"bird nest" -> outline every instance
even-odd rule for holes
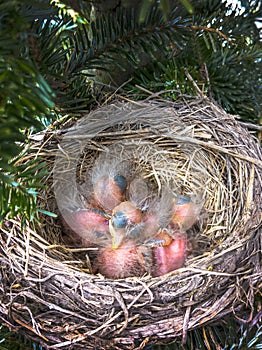
[[[1,229],[1,270],[0,299],[1,319],[9,326],[49,349],[141,349],[147,345],[185,339],[188,331],[220,319],[227,314],[232,313],[241,318],[246,310],[252,310],[253,298],[261,280],[261,246],[260,229],[261,223],[262,155],[258,142],[240,122],[207,99],[182,98],[174,102],[159,100],[149,100],[142,102],[120,102],[102,107],[76,121],[72,119],[60,125],[56,125],[33,138],[24,162],[29,162],[38,156],[39,162],[45,162],[48,171],[43,180],[44,188],[39,195],[38,204],[43,210],[56,213],[57,217],[40,214],[38,222],[29,222],[21,229],[19,218],[6,220]],[[116,279],[108,278],[92,270],[92,259],[99,248],[76,244],[69,240],[61,218],[61,208],[66,202],[74,207],[84,207],[86,198],[83,194],[88,192],[88,175],[101,154],[125,157],[132,166],[132,172],[141,175],[156,192],[167,186],[172,187],[176,194],[197,198],[201,206],[197,223],[187,231],[188,247],[187,257],[183,266],[164,275],[153,277],[148,273],[138,276]]]

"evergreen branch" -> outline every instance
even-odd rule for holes
[[[118,62],[119,60],[115,60],[116,56],[121,55],[121,59],[127,59],[137,66],[140,60],[139,56],[130,54],[136,50],[141,50],[144,52],[151,52],[147,49],[149,41],[152,53],[161,47],[161,50],[165,50],[170,52],[170,42],[175,41],[179,48],[178,37],[182,35],[182,30],[187,31],[187,18],[182,19],[180,16],[175,17],[175,10],[170,14],[170,18],[165,22],[158,8],[154,7],[149,13],[150,13],[142,24],[138,23],[138,18],[135,17],[135,12],[124,10],[119,11],[116,16],[104,17],[99,17],[96,21],[91,23],[90,32],[84,26],[76,31],[75,43],[72,49],[71,61],[69,65],[68,73],[79,72],[85,69],[96,69],[99,60],[104,59],[103,67],[109,69],[113,62]]]
[[[44,162],[39,164],[37,159],[31,162],[24,164],[19,163],[24,160],[22,153],[11,165],[14,170],[7,172],[0,172],[0,221],[2,221],[6,216],[13,217],[20,214],[22,223],[25,219],[33,220],[38,209],[36,204],[36,200],[39,190],[44,187],[40,184],[42,179],[46,174]]]
[[[15,161],[27,139],[27,134],[35,130],[39,130],[45,127],[43,120],[47,121],[50,109],[54,107],[52,99],[53,95],[51,89],[28,56],[28,49],[27,32],[28,28],[27,17],[23,11],[20,0],[14,0],[11,2],[0,2],[0,8],[1,18],[0,27],[1,33],[0,56],[0,104],[1,118],[0,123],[1,133],[0,156],[0,192],[1,196],[0,211],[0,221],[7,215],[12,216],[17,215],[18,213],[31,219],[34,217],[36,209],[36,189],[39,185],[40,178],[35,174],[37,170],[35,165],[25,170],[24,166],[15,164]],[[25,1],[24,6],[32,10]]]
[[[2,161],[1,168],[4,161],[6,164],[5,169],[11,168],[7,163],[10,159],[20,151],[19,142],[24,141],[26,137],[24,132],[26,128],[34,127],[38,129],[43,128],[41,118],[48,115],[48,109],[54,107],[52,100],[52,92],[41,75],[34,66],[23,53],[26,45],[25,41],[27,25],[22,16],[17,10],[13,8],[14,2],[19,8],[19,1],[15,1],[10,4],[7,3],[0,5],[2,20],[1,32],[2,42],[0,46],[0,53],[1,57],[0,64],[0,109],[2,117],[0,122],[0,126],[2,133],[2,142],[0,146],[0,158]]]
[[[230,38],[224,34],[219,30],[211,27],[207,27],[192,25],[188,26],[192,29],[197,30],[201,30],[209,32],[216,33],[220,36],[225,40],[229,42],[230,44],[234,44]]]

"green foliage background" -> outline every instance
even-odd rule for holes
[[[81,113],[92,109],[101,103],[119,95],[134,99],[144,99],[150,93],[160,93],[167,98],[175,99],[181,94],[208,96],[216,101],[229,113],[238,114],[243,121],[261,124],[262,110],[262,55],[261,36],[262,6],[260,0],[238,0],[238,6],[218,0],[150,0],[103,0],[97,1],[69,0],[0,0],[0,199],[0,223],[4,218],[20,215],[22,224],[25,220],[36,220],[38,210],[36,199],[41,186],[39,181],[45,174],[45,164],[36,159],[29,164],[25,162],[30,135],[44,129],[58,120],[72,116],[80,117]],[[231,319],[225,319],[221,326],[207,327],[190,333],[187,344],[183,347],[171,347],[185,349],[211,349],[215,348],[232,349],[262,349],[262,343],[258,340],[261,335],[258,318],[255,325],[245,327]],[[18,345],[16,336],[8,334],[3,327],[0,333],[0,348],[27,349],[38,346],[26,343]],[[256,311],[261,309],[260,300],[257,300]],[[232,334],[224,331],[232,329]]]

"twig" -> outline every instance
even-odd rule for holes
[[[187,77],[192,83],[196,90],[199,95],[203,98],[205,97],[204,93],[200,90],[197,84],[194,80],[192,76],[190,74],[187,68],[185,68],[185,73]]]
[[[246,127],[251,130],[253,130],[262,131],[262,125],[258,125],[251,123],[238,121],[240,122],[238,123]]]
[[[217,34],[227,41],[233,44],[234,44],[231,39],[224,34],[219,30],[211,27],[207,27],[201,26],[191,25],[190,28],[196,30],[201,30],[209,32],[212,32]]]

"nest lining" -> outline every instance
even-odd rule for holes
[[[171,180],[178,193],[199,196],[203,202],[203,214],[197,225],[188,233],[193,242],[193,250],[183,268],[158,278],[148,276],[128,278],[121,280],[108,280],[99,275],[90,275],[90,249],[65,246],[59,219],[39,215],[42,223],[33,227],[29,222],[25,231],[21,232],[19,219],[6,221],[1,234],[1,316],[6,322],[33,339],[39,341],[47,348],[106,349],[111,347],[123,349],[142,348],[147,344],[169,341],[181,336],[185,337],[187,331],[216,320],[233,311],[237,313],[246,305],[252,304],[254,292],[258,289],[261,277],[260,251],[261,199],[261,151],[258,144],[246,129],[241,126],[233,116],[227,114],[208,100],[189,100],[183,99],[173,103],[165,101],[147,101],[139,103],[119,103],[106,106],[84,117],[70,128],[48,131],[40,142],[32,142],[31,149],[32,158],[38,153],[47,164],[51,174],[44,179],[47,188],[41,195],[41,202],[44,209],[58,213],[57,200],[53,194],[58,188],[67,194],[69,200],[81,205],[82,200],[79,194],[94,161],[103,152],[116,146],[122,148],[135,165],[135,171],[142,172],[144,177],[156,187]],[[58,187],[52,176],[55,172],[58,176]]]

